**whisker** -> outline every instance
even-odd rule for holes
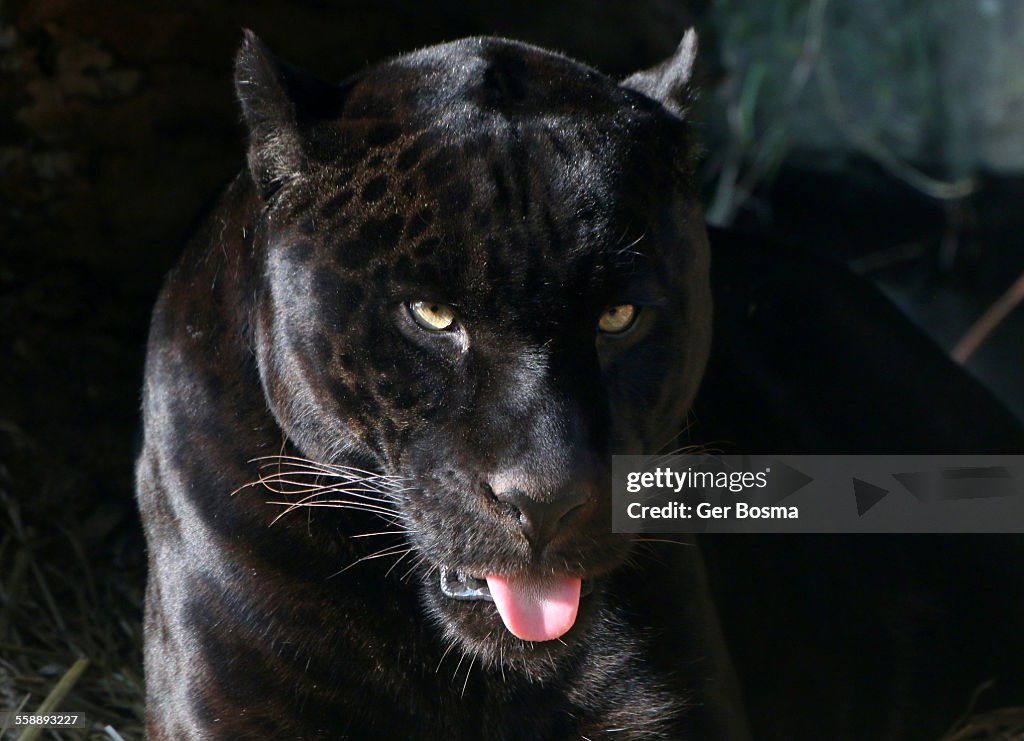
[[[380,475],[367,476],[333,472],[300,464],[289,464],[292,468],[284,469],[279,465],[267,463],[260,466],[259,471],[270,469],[277,471],[273,476],[263,478],[271,478],[285,475],[314,477],[318,479],[323,478],[343,479],[347,482],[361,484],[381,490],[381,493],[389,493],[394,491],[400,484]],[[403,489],[408,490],[409,486]]]
[[[386,503],[395,503],[396,499],[369,496],[369,492],[380,493],[373,490],[358,488],[339,487],[331,485],[309,486],[301,483],[283,479],[263,479],[262,484],[273,493],[282,494],[304,494],[312,492],[312,496],[324,493],[336,492],[355,496],[365,500]],[[295,488],[273,488],[282,484],[287,484]]]
[[[458,671],[461,667],[463,661],[465,657],[464,652],[460,657],[452,677],[453,682],[456,680]]]
[[[410,567],[400,578],[400,581],[404,581],[426,560],[424,555],[421,555],[416,558]]]
[[[283,466],[279,463],[265,463],[258,467],[259,471],[271,470],[279,474],[290,474],[300,476],[334,479],[342,479],[346,481],[359,483],[391,490],[411,481],[411,479],[390,477],[380,474],[356,474],[349,472],[339,472],[312,466],[305,464],[289,462],[287,466]]]
[[[683,546],[692,547],[694,543],[682,541],[678,541],[669,539],[647,538],[643,537],[636,537],[633,540],[637,542],[666,543]]]
[[[314,499],[319,496],[335,493],[343,495],[351,495],[361,499],[373,502],[378,502],[385,505],[398,503],[396,499],[388,498],[372,497],[364,493],[366,491],[359,488],[347,488],[334,486],[312,487],[308,487],[300,489],[276,489],[271,486],[265,487],[272,492],[286,495],[293,494],[308,494],[302,501]]]
[[[325,501],[315,501],[299,503],[278,501],[267,501],[268,505],[282,506],[287,508],[275,517],[270,524],[272,525],[289,513],[301,508],[328,508],[345,509],[375,514],[386,518],[408,519],[403,515],[395,511],[366,503],[343,500],[329,500]],[[387,520],[393,524],[396,524],[392,520]]]
[[[285,501],[267,501],[266,504],[287,507],[289,511],[303,507],[316,507],[348,509],[386,515],[402,519],[407,519],[405,515],[392,509],[369,503],[349,500],[320,500],[318,501],[291,502]]]
[[[460,697],[464,698],[465,692],[468,685],[469,678],[473,668],[475,661],[475,654],[471,659],[464,682],[460,696]]]
[[[333,474],[356,474],[362,477],[390,481],[410,481],[408,477],[397,476],[368,471],[353,466],[320,462],[298,456],[282,455],[274,455],[270,456],[263,456],[251,459],[250,462],[274,461],[288,461]]]
[[[457,638],[452,638],[452,639],[443,653],[440,660],[437,665],[435,669],[435,675],[439,672],[440,667],[445,659],[451,651],[455,646],[458,640]]]
[[[400,530],[389,530],[370,533],[363,533],[347,536],[353,539],[389,535],[401,535],[412,532],[411,530],[404,529]]]
[[[369,512],[376,512],[386,514],[403,519],[408,519],[404,514],[396,510],[390,508],[375,504],[359,501],[339,499],[327,499],[310,501],[299,504],[288,502],[267,502],[271,504],[281,504],[294,506],[311,507],[317,507],[322,506],[357,509]]]
[[[383,504],[359,500],[339,499],[325,499],[321,497],[335,492],[323,492],[310,495],[298,500],[277,501],[273,500],[267,502],[268,504],[286,506],[292,508],[308,506],[316,506],[325,504],[344,505],[350,505],[354,508],[377,511],[389,514],[400,515],[400,512]],[[283,492],[272,492],[279,494]],[[346,492],[337,492],[342,494]]]
[[[384,575],[386,579],[399,563],[407,557],[410,552],[414,549],[410,548],[397,559],[387,570]]]
[[[341,574],[355,566],[363,562],[386,557],[404,555],[413,550],[411,546],[403,548],[402,546],[396,546],[365,556],[363,556],[349,564],[340,570],[330,575],[328,578],[333,578]]]

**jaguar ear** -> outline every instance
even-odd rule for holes
[[[691,27],[685,34],[673,55],[657,66],[635,73],[626,79],[621,84],[661,103],[665,108],[679,116],[683,116],[694,96],[694,92],[690,84],[697,51],[697,34]]]
[[[342,93],[339,87],[316,79],[276,59],[268,47],[251,31],[247,28],[235,62],[235,88],[249,132],[247,157],[249,169],[261,195],[266,199],[283,185],[299,177],[308,168],[308,133],[316,122],[339,115],[341,109]]]

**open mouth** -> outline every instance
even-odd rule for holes
[[[440,585],[442,593],[453,599],[467,601],[480,600],[493,602],[506,629],[515,636],[525,641],[545,641],[558,639],[573,627],[578,613],[580,599],[592,590],[592,585],[575,576],[531,577],[490,575],[482,579],[459,570],[442,567],[440,571]]]
[[[440,588],[443,594],[452,599],[470,601],[477,600],[494,601],[486,579],[474,577],[461,570],[453,570],[441,565],[440,570]],[[580,598],[587,596],[593,591],[593,583],[588,580],[582,580],[581,585]]]
[[[489,588],[485,580],[474,577],[460,570],[450,570],[444,566],[440,566],[440,587],[443,594],[450,598],[458,600],[482,600],[493,601]]]

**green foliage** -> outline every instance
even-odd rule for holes
[[[943,34],[941,13],[926,0],[875,0],[853,3],[831,3],[826,0],[781,0],[767,4],[742,0],[721,0],[712,6],[707,19],[719,45],[726,77],[707,99],[706,117],[712,122],[710,133],[717,156],[710,157],[707,176],[718,184],[709,212],[714,222],[729,223],[740,205],[760,185],[770,180],[790,152],[860,152],[887,161],[893,170],[902,168],[901,161],[933,160],[946,132],[938,48]]]

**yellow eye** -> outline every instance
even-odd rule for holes
[[[443,304],[419,301],[409,303],[409,311],[416,322],[425,329],[432,331],[441,331],[450,328],[454,322],[455,316],[453,309],[449,306]]]
[[[603,333],[614,334],[623,332],[634,324],[637,313],[637,307],[632,304],[619,304],[607,308],[600,318],[598,323],[598,327]]]

